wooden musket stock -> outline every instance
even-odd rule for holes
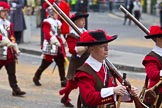
[[[121,5],[120,5],[119,9],[129,17],[127,18],[129,18],[141,29],[148,35],[149,34],[149,30],[140,22],[130,13]]]
[[[112,75],[113,73],[115,77],[116,75],[116,77],[121,84],[122,82],[123,81],[121,73],[119,72],[118,71],[114,65],[107,59],[106,58],[106,63],[111,71],[112,71]],[[143,103],[141,101],[139,98],[139,97],[132,96],[131,94],[130,94],[134,102],[136,108],[150,108]],[[129,82],[127,80],[123,80],[126,81],[124,82],[125,86],[128,86],[128,93],[131,89],[131,86]]]
[[[81,33],[76,25],[70,20],[58,6],[54,3],[53,5],[47,0],[45,0],[57,14],[68,24],[76,31],[79,36]],[[120,83],[121,82],[122,84],[122,77],[121,73],[119,73],[113,64],[107,59],[106,60],[106,61],[109,67],[113,72],[115,76],[116,76]],[[141,103],[140,99],[137,97],[133,97],[132,95],[132,98],[134,101],[136,108],[148,108],[145,104]],[[125,80],[125,84],[127,87],[128,85],[130,89],[131,86],[130,83],[126,81]]]

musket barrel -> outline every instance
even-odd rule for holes
[[[140,22],[130,13],[121,5],[120,5],[119,9],[129,17],[134,23],[148,35],[149,35],[149,30]]]
[[[71,20],[62,10],[58,7],[56,3],[53,3],[53,5],[47,0],[44,1],[58,14],[67,24],[68,24],[76,31],[78,35],[82,34],[81,33],[78,28]],[[78,39],[80,37],[78,36],[77,36]]]

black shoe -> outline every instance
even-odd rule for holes
[[[13,90],[12,95],[15,96],[21,96],[26,94],[26,92],[20,90],[20,88],[16,88],[14,89]]]
[[[71,104],[69,100],[70,99],[66,100],[64,97],[61,99],[61,103],[63,103],[65,107],[69,107],[73,108],[75,106]]]
[[[66,87],[67,81],[68,80],[65,80],[61,81],[61,87]]]
[[[41,84],[38,79],[34,77],[33,80],[34,84],[37,86],[41,86]]]

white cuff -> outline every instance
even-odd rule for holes
[[[162,70],[160,70],[160,77],[162,77]]]
[[[77,54],[77,57],[81,57],[78,53],[77,47],[76,45],[75,50]]]
[[[104,98],[114,94],[113,89],[115,87],[111,87],[107,88],[102,88],[101,91],[101,97]]]
[[[75,46],[75,50],[77,54],[78,53],[77,46]]]

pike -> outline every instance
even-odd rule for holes
[[[47,0],[44,1],[59,15],[67,24],[68,24],[76,31],[78,35],[82,34],[81,33],[78,28],[69,18],[65,13],[64,15],[64,12],[55,4],[57,3],[53,3],[53,5]],[[116,76],[120,83],[122,83],[123,79],[122,81],[122,76],[120,72],[118,72],[114,65],[107,59],[106,58],[106,62],[108,66],[114,75]],[[132,96],[132,98],[134,101],[136,108],[150,108],[148,107],[143,103],[140,101],[139,97],[136,97]],[[129,82],[125,80],[125,86],[127,86],[131,88],[130,83]],[[79,38],[79,36],[77,37]]]

